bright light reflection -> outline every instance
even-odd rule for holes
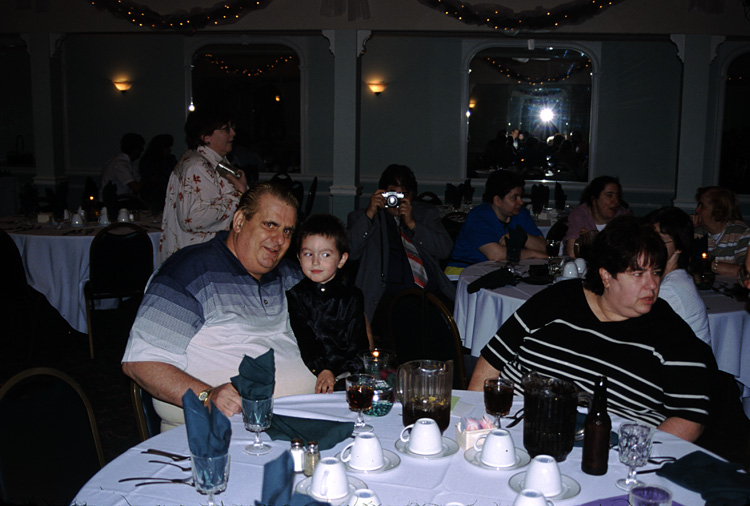
[[[547,123],[552,121],[554,117],[554,114],[552,110],[548,108],[546,108],[540,111],[540,118],[543,122]]]

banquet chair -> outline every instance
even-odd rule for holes
[[[118,298],[121,302],[124,297],[142,297],[147,282],[153,270],[153,249],[151,240],[144,229],[131,223],[116,223],[99,231],[91,243],[89,259],[89,280],[84,286],[84,293],[89,341],[90,357],[94,358],[92,319],[96,300]]]
[[[442,205],[442,201],[435,193],[428,191],[420,193],[415,200],[426,203],[437,205]]]
[[[135,414],[139,438],[143,441],[160,433],[160,429],[161,419],[154,409],[152,400],[153,398],[150,393],[143,389],[135,382],[131,380],[131,398]]]
[[[104,464],[104,459],[97,425],[89,400],[79,385],[65,373],[52,368],[33,368],[18,373],[0,387],[0,432],[3,436],[3,442],[0,446],[0,504],[69,504],[77,492]]]
[[[426,359],[446,361],[454,360],[454,389],[467,389],[467,380],[460,335],[451,312],[437,296],[418,288],[408,288],[395,295],[391,301],[388,310],[387,322],[388,338],[391,342],[391,348],[395,351],[398,362],[402,364],[411,360]]]

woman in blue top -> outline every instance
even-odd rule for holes
[[[470,211],[456,239],[449,266],[460,268],[487,260],[504,261],[508,257],[504,238],[508,236],[510,230],[520,226],[529,235],[521,252],[521,259],[530,258],[548,258],[544,236],[533,221],[529,212],[523,205],[521,196],[523,191],[524,181],[519,175],[505,170],[499,170],[490,174],[487,180],[482,204]]]

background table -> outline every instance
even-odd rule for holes
[[[83,333],[87,333],[85,301],[82,288],[89,278],[89,249],[94,236],[104,227],[94,223],[83,227],[75,227],[65,224],[58,230],[57,225],[35,223],[25,218],[16,217],[0,221],[0,225],[11,237],[17,245],[25,268],[27,281],[35,289],[44,295],[48,301],[75,330]],[[136,224],[146,229],[153,245],[155,263],[160,236],[161,220],[159,216],[144,215]]]
[[[545,286],[531,285],[522,282],[515,286],[507,286],[491,290],[484,289],[469,295],[466,288],[470,283],[485,274],[499,268],[503,264],[495,262],[484,262],[466,268],[459,277],[454,312],[454,317],[464,345],[471,350],[471,355],[478,357],[482,349],[492,337],[500,326],[531,296],[545,288]],[[698,291],[707,308],[712,347],[719,369],[733,375],[741,385],[744,411],[750,417],[750,314],[746,311],[744,303],[712,290]],[[715,286],[734,283],[734,279],[718,277]],[[525,261],[521,263],[528,265],[532,261]]]
[[[468,463],[461,448],[455,455],[435,460],[417,459],[397,452],[393,445],[402,429],[400,404],[396,404],[390,414],[381,418],[366,417],[385,449],[396,452],[401,460],[399,467],[380,474],[348,474],[364,481],[378,496],[384,506],[442,505],[455,500],[471,506],[511,506],[516,494],[507,483],[511,477],[526,470],[496,471],[483,469]],[[117,483],[120,478],[154,476],[174,478],[186,477],[190,474],[169,465],[149,463],[149,460],[169,460],[139,453],[149,447],[189,455],[185,428],[183,426],[157,436],[132,448],[106,466],[80,490],[73,502],[78,505],[119,506],[154,504],[205,504],[206,497],[183,484],[153,485],[135,487],[135,482]],[[230,476],[227,490],[215,497],[217,504],[251,505],[261,497],[264,464],[278,457],[291,446],[285,441],[272,442],[273,450],[269,455],[257,457],[244,454],[243,447],[252,441],[252,434],[244,430],[240,414],[231,418],[233,434],[230,449]],[[608,474],[596,477],[581,473],[581,448],[575,448],[561,466],[562,473],[575,479],[582,487],[581,493],[572,499],[555,501],[556,505],[575,505],[598,499],[624,495],[616,486],[614,481],[627,475],[627,468],[619,463],[616,451],[610,451]],[[356,415],[347,409],[344,392],[336,393],[287,397],[275,400],[274,413],[354,421]],[[453,391],[461,399],[454,409],[445,436],[455,440],[455,424],[461,415],[476,409],[483,411],[482,393],[477,392]],[[658,432],[654,439],[663,443],[654,445],[653,455],[680,457],[699,448],[670,434]],[[703,504],[700,496],[652,473],[643,476],[644,481],[663,485],[673,491],[675,500],[685,505]],[[523,422],[510,430],[516,445],[522,448]],[[333,449],[321,452],[323,456],[335,456],[351,439],[340,443]],[[512,412],[522,407],[523,398],[516,396]],[[621,420],[613,417],[615,431]]]

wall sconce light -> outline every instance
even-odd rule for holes
[[[132,83],[129,81],[113,81],[113,83],[117,90],[123,93],[127,92],[132,86]]]
[[[471,98],[468,105],[470,109],[474,109],[476,106],[476,100],[472,98]]]
[[[388,84],[389,83],[381,82],[369,82],[371,83],[366,83],[369,88],[376,96],[378,95],[385,90]]]

